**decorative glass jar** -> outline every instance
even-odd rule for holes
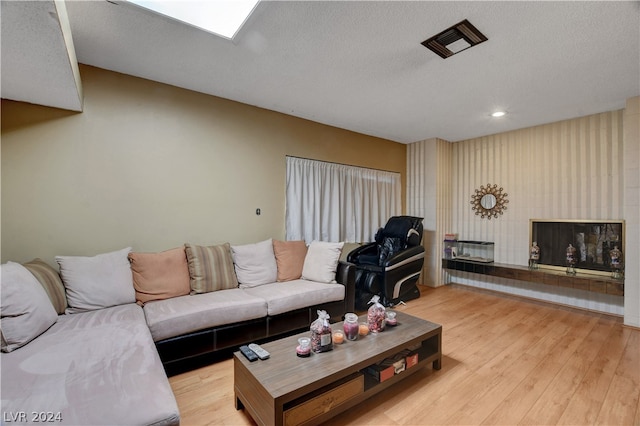
[[[345,319],[343,323],[343,328],[346,339],[352,341],[357,340],[359,332],[358,317],[355,313],[348,313],[345,315]]]
[[[302,357],[309,357],[311,353],[311,339],[308,337],[302,337],[298,339],[298,345],[296,348],[296,352],[297,356]]]
[[[386,312],[386,325],[392,327],[397,325],[396,311],[388,310]]]

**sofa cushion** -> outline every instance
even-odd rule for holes
[[[262,242],[244,245],[232,245],[231,247],[235,269],[240,288],[251,287],[264,284],[276,282],[277,274],[277,268],[272,239],[269,239]]]
[[[136,299],[141,305],[151,300],[160,300],[190,294],[190,278],[186,254],[184,246],[158,253],[129,253],[128,257],[131,265],[134,286],[136,294]]]
[[[305,257],[307,253],[307,247],[305,241],[285,241],[273,240],[273,246],[277,267],[277,281],[280,282],[288,281],[301,278]]]
[[[59,413],[62,421],[51,424],[91,425],[170,425],[179,423],[178,407],[145,321],[142,309],[134,303],[110,308],[72,315],[64,315],[45,333],[18,351],[2,355],[2,376],[1,387],[3,411],[9,413],[30,412]]]
[[[146,320],[154,340],[157,341],[212,327],[253,319],[265,317],[267,313],[267,306],[264,299],[248,295],[241,289],[237,288],[195,295],[184,296],[163,300],[147,302],[144,306]]]
[[[238,284],[234,269],[229,243],[213,246],[200,246],[186,243],[185,246],[189,269],[191,294],[198,294],[225,289],[237,288]]]
[[[67,307],[67,301],[64,286],[57,270],[52,267],[47,263],[38,258],[23,264],[38,280],[45,290],[55,309],[58,314],[64,314]]]
[[[275,315],[302,308],[330,302],[343,300],[345,296],[345,287],[341,284],[332,284],[322,283],[300,279],[286,282],[268,284],[256,287],[242,289],[247,295],[263,299],[267,302],[267,311],[269,315]]]
[[[78,256],[56,256],[55,260],[60,265],[60,274],[66,290],[68,307],[65,312],[69,314],[82,312],[135,302],[135,293],[130,265],[127,257],[132,248],[123,249],[90,257]]]
[[[338,263],[344,242],[335,243],[318,241],[313,241],[309,246],[304,262],[302,274],[302,278],[313,281],[328,283],[335,282],[335,277]]]
[[[18,263],[9,262],[0,266],[0,310],[1,316],[0,329],[1,351],[10,352],[25,345],[43,333],[57,321],[58,317],[52,304],[45,291],[36,278],[23,266]],[[3,364],[3,374],[5,368]]]

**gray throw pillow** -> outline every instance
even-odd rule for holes
[[[61,277],[66,290],[68,306],[65,313],[69,314],[83,312],[130,303],[135,303],[135,292],[130,263],[127,256],[131,251],[130,247],[123,249],[90,257],[72,256],[56,256],[55,260],[59,264]]]
[[[269,283],[273,283],[277,281],[277,265],[273,247],[272,238],[258,243],[242,245],[232,245],[231,247],[235,271],[240,288],[247,288]]]
[[[331,243],[333,242],[312,241],[308,248],[303,266],[302,279],[325,283],[335,283],[335,279],[337,267],[344,243],[345,242]]]

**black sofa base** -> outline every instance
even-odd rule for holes
[[[311,322],[317,319],[317,310],[325,310],[330,316],[333,322],[342,320],[345,313],[355,311],[355,265],[341,260],[338,265],[336,276],[336,282],[345,286],[345,300],[336,301],[299,309],[272,316],[214,327],[162,340],[155,343],[162,362],[168,375],[200,367],[210,359],[219,356],[224,356],[238,349],[242,345],[254,342],[258,343],[309,329]]]
[[[325,310],[334,322],[342,320],[344,315],[345,302],[343,300],[296,310],[273,316],[215,327],[163,340],[156,342],[156,347],[168,375],[173,375],[180,372],[199,367],[203,362],[203,356],[214,353],[220,353],[220,356],[227,356],[242,345],[255,342],[262,342],[297,332],[308,330],[312,321],[316,319],[318,310]]]

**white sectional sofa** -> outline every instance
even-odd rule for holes
[[[211,353],[308,327],[319,309],[327,310],[337,320],[353,308],[355,272],[351,265],[338,261],[342,244],[313,242],[308,248],[299,242],[266,241],[240,246],[221,245],[206,247],[191,245],[158,253],[132,253],[130,248],[90,257],[57,256],[60,272],[39,259],[22,265],[11,262],[2,265],[2,317],[1,390],[3,423],[25,424],[52,422],[71,425],[174,425],[180,422],[179,411],[166,375],[174,368],[190,368],[192,360]]]
[[[4,420],[21,419],[10,423],[44,423],[74,425],[179,425],[178,408],[166,375],[150,334],[141,308],[135,304],[127,304],[79,314],[63,315],[44,333],[23,347],[9,353],[2,353],[2,409]]]

